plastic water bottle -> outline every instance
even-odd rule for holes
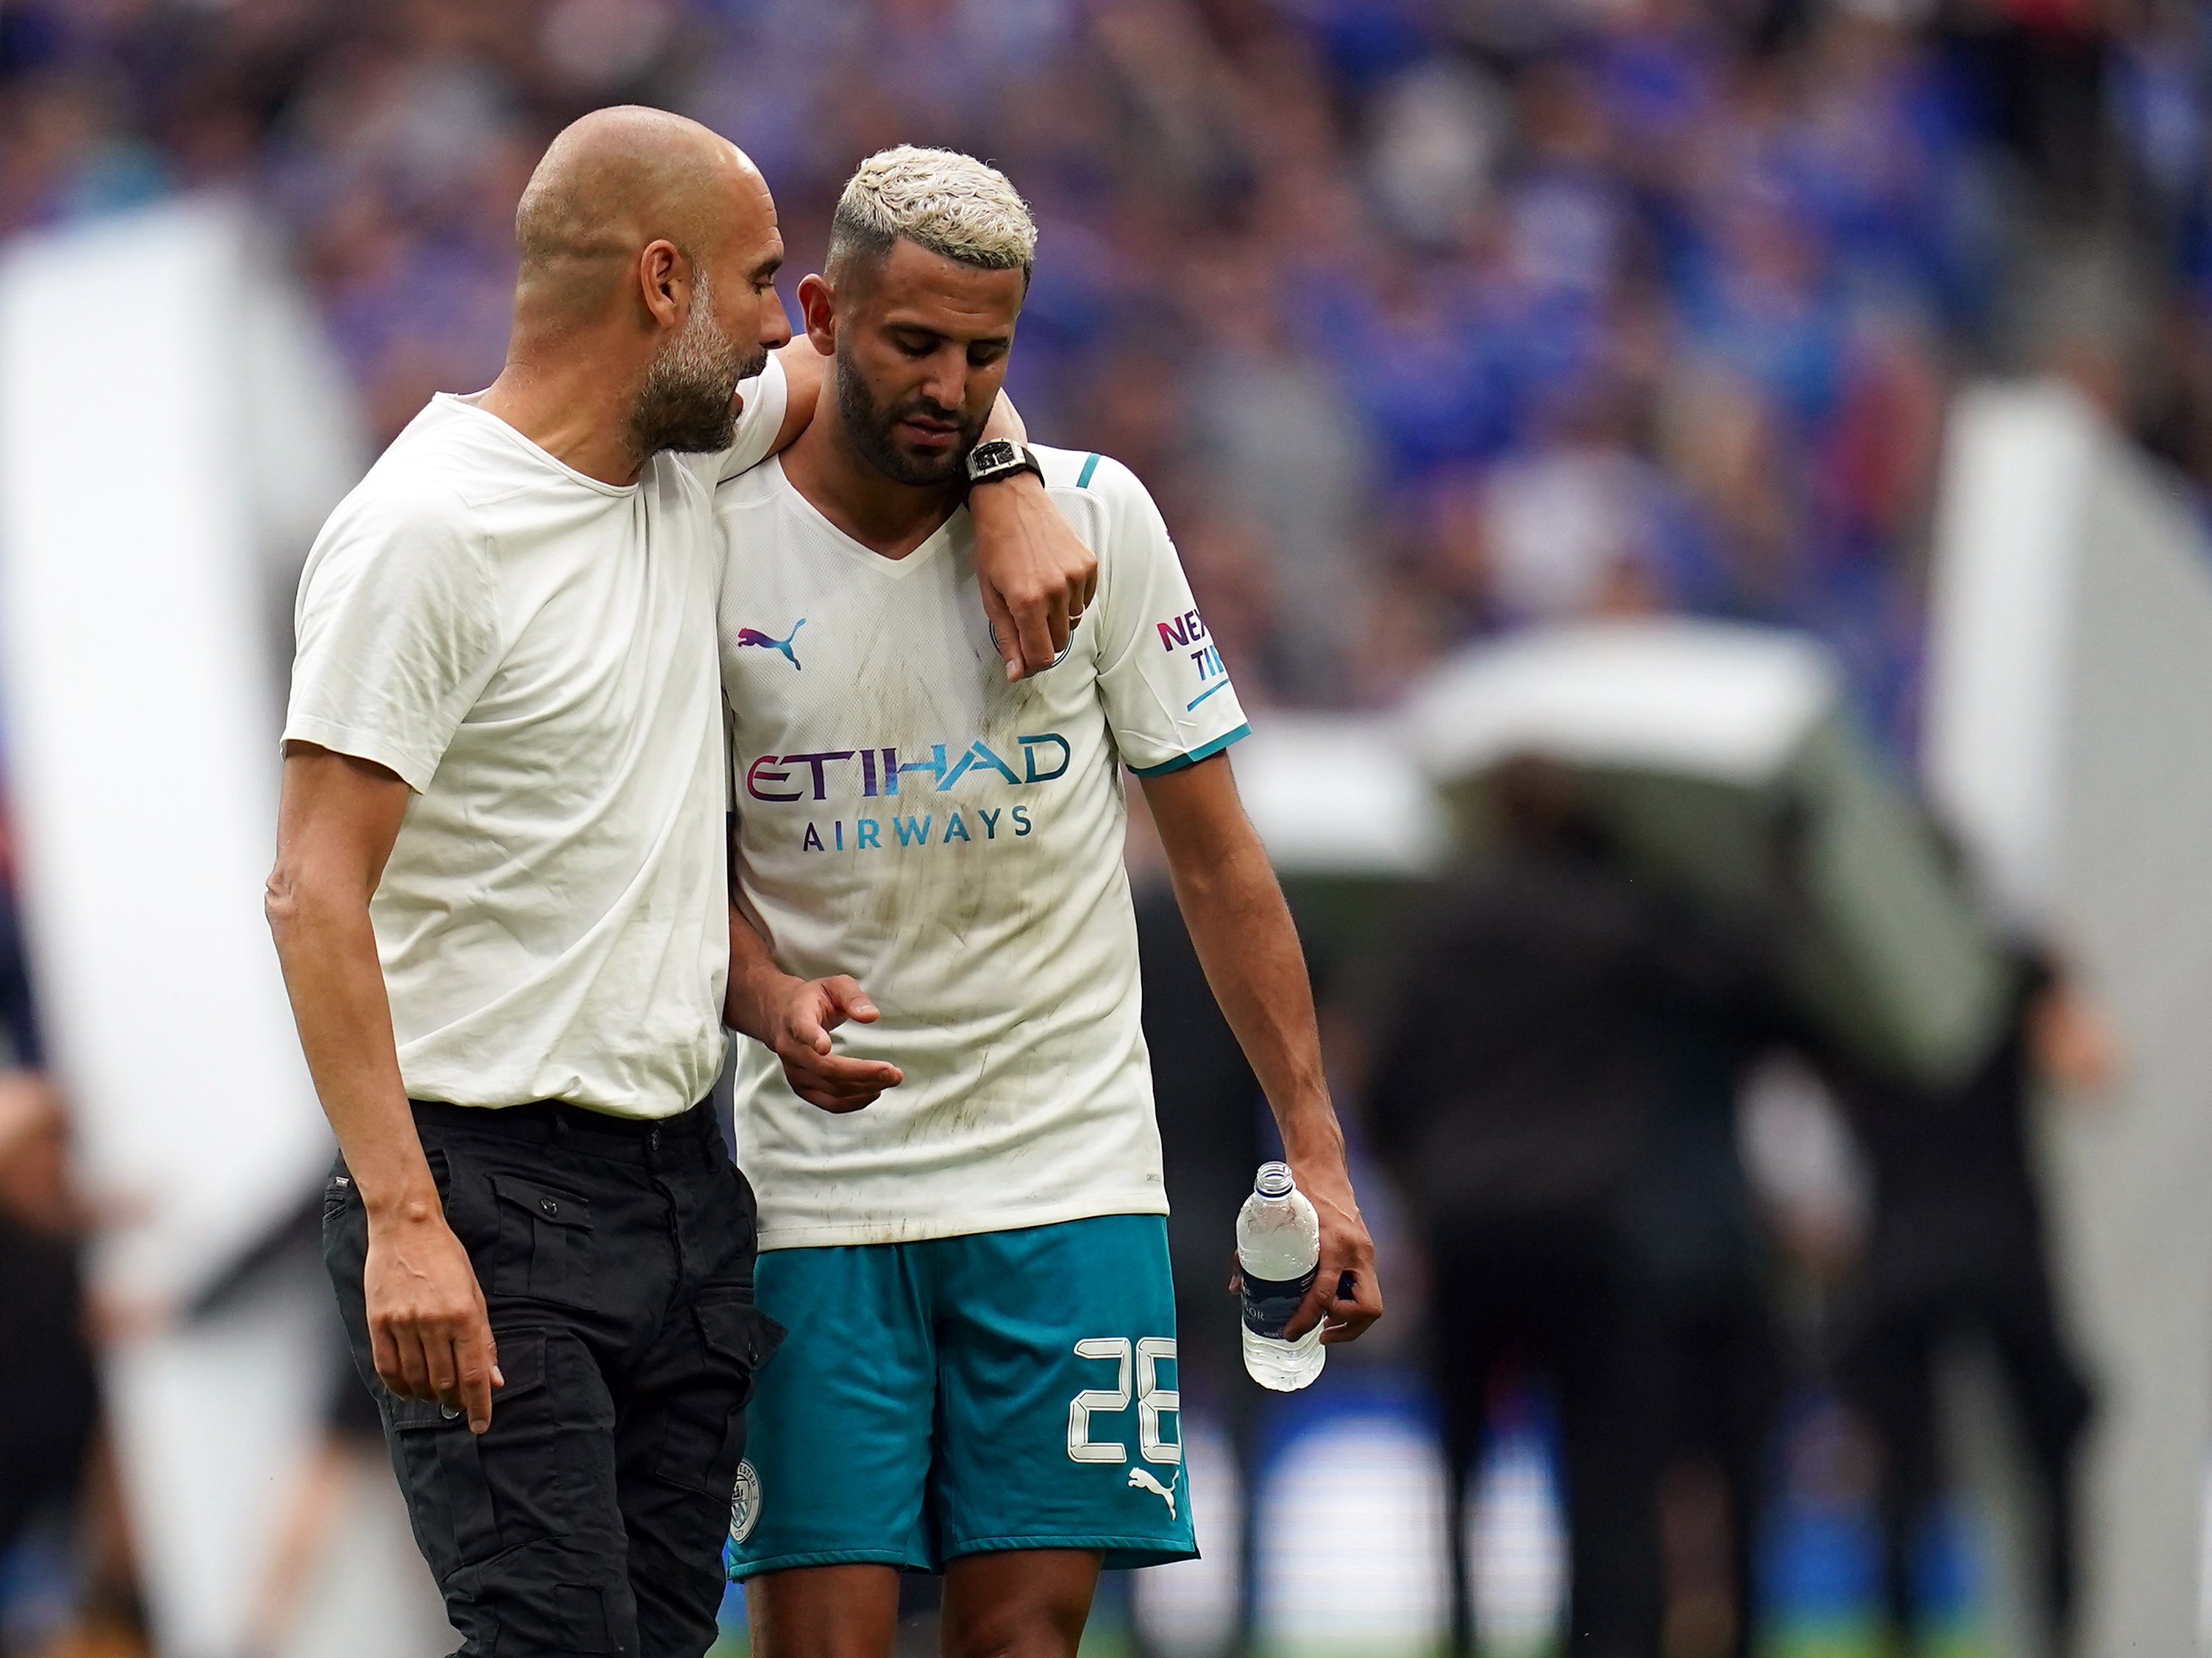
[[[1259,1169],[1253,1193],[1241,1208],[1237,1224],[1237,1254],[1242,1280],[1243,1351],[1247,1372],[1261,1386],[1278,1392],[1293,1392],[1309,1386],[1322,1373],[1326,1356],[1319,1325],[1296,1341],[1284,1339],[1283,1330],[1305,1299],[1315,1280],[1319,1258],[1319,1221],[1311,1202],[1297,1189],[1288,1165],[1271,1161]]]

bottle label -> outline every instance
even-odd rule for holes
[[[1278,1281],[1256,1278],[1248,1272],[1243,1275],[1242,1305],[1245,1327],[1265,1339],[1280,1339],[1286,1325],[1304,1303],[1316,1277],[1317,1265],[1296,1279]]]

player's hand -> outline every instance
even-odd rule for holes
[[[1322,1322],[1324,1346],[1354,1340],[1382,1315],[1383,1307],[1372,1241],[1359,1212],[1348,1175],[1340,1166],[1307,1168],[1292,1165],[1297,1186],[1315,1206],[1320,1225],[1320,1254],[1314,1285],[1305,1302],[1285,1328],[1285,1339],[1297,1340]]]
[[[816,981],[791,980],[771,1009],[769,1029],[761,1038],[781,1060],[787,1081],[800,1098],[824,1111],[841,1114],[863,1108],[903,1079],[895,1065],[836,1054],[830,1033],[849,1020],[867,1024],[878,1018],[878,1011],[852,977],[840,975]]]
[[[1097,561],[1053,504],[1036,476],[1026,473],[978,486],[969,492],[969,507],[975,528],[975,554],[983,604],[1010,682],[1050,669],[1067,646],[1071,630],[1096,596]]]
[[[437,1400],[450,1415],[465,1412],[471,1433],[485,1432],[491,1420],[493,1388],[503,1385],[485,1302],[465,1250],[439,1212],[422,1216],[370,1219],[364,1285],[374,1368],[387,1388],[398,1397]]]

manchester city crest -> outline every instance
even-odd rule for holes
[[[737,1470],[732,1504],[729,1538],[732,1545],[742,1545],[752,1533],[760,1514],[762,1497],[761,1484],[756,1470],[749,1459],[740,1462]]]

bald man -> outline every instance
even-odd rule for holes
[[[727,952],[722,704],[717,670],[714,486],[786,444],[811,415],[820,364],[791,338],[773,283],[783,252],[769,189],[740,152],[702,127],[658,112],[624,108],[586,117],[548,149],[517,213],[521,258],[507,363],[486,392],[434,398],[330,518],[302,577],[270,919],[307,1059],[342,1152],[325,1197],[325,1254],[363,1378],[372,1380],[417,1539],[471,1658],[698,1657],[714,1640],[725,1535],[751,1376],[781,1333],[753,1305],[754,1205],[702,1102],[721,1066]],[[1030,477],[976,490],[981,576],[1011,677],[1052,659],[1088,593],[1091,563]]]

